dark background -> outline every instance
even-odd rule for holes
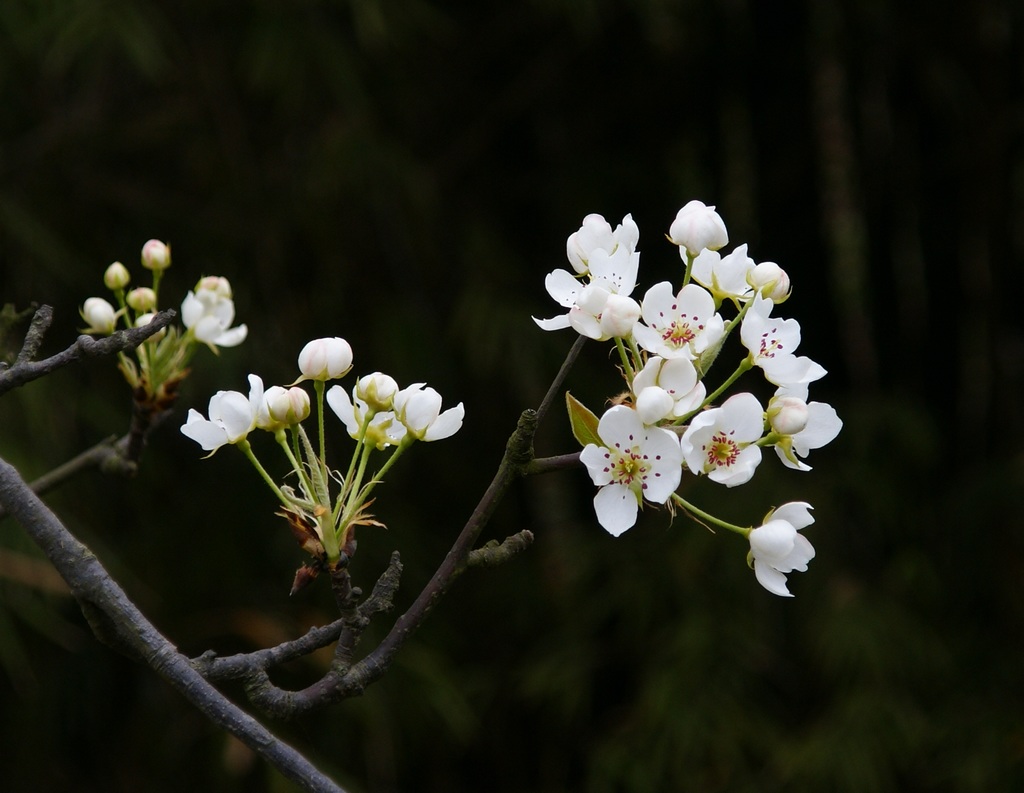
[[[84,298],[103,294],[102,270],[118,258],[141,280],[137,251],[152,236],[172,242],[175,261],[161,288],[176,303],[203,273],[229,276],[249,338],[240,348],[198,355],[173,420],[154,433],[139,477],[127,482],[90,471],[47,498],[183,652],[243,650],[280,642],[332,617],[326,587],[288,599],[292,573],[302,559],[254,473],[233,449],[207,460],[175,427],[218,388],[244,390],[247,372],[289,383],[298,349],[312,337],[342,335],[354,345],[357,374],[382,369],[404,383],[425,380],[466,409],[465,428],[451,440],[416,448],[382,487],[375,511],[390,529],[363,532],[354,576],[369,587],[395,547],[407,562],[400,608],[430,576],[491,476],[519,411],[537,403],[575,336],[538,331],[528,317],[555,314],[542,277],[564,263],[564,240],[590,211],[641,226],[641,288],[681,274],[677,253],[663,238],[677,209],[693,197],[717,205],[736,244],[790,272],[795,294],[781,313],[801,320],[804,352],[830,370],[811,395],[836,406],[846,425],[836,442],[811,456],[812,474],[785,471],[770,454],[752,483],[734,491],[698,483],[687,495],[727,519],[754,524],[771,505],[799,498],[816,506],[811,570],[789,578],[794,600],[768,595],[744,566],[745,543],[651,509],[622,539],[606,536],[591,513],[592,486],[582,469],[524,482],[510,494],[484,539],[532,528],[536,546],[503,569],[467,574],[400,656],[395,668],[361,697],[295,723],[271,725],[353,791],[992,791],[1024,786],[1022,546],[1021,293],[1024,193],[1022,6],[1009,0],[957,3],[545,0],[530,2],[179,2],[0,2],[0,303],[49,302],[57,312],[47,352],[73,340]],[[153,675],[94,642],[73,602],[47,589],[44,563],[22,580],[9,564],[37,554],[10,519],[0,534],[0,777],[9,791],[291,790],[276,774],[226,740]],[[130,398],[111,361],[59,373],[8,396],[0,407],[0,452],[31,479],[128,424]],[[595,409],[620,387],[603,345],[588,346],[568,386]],[[558,411],[540,428],[539,454],[574,450]],[[299,686],[316,675],[319,656],[279,676]]]

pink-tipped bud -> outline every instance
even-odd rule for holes
[[[106,270],[104,276],[104,283],[109,290],[116,291],[124,289],[130,281],[130,274],[126,267],[120,262],[113,262]]]
[[[155,271],[161,271],[167,269],[171,264],[171,253],[170,246],[158,240],[153,239],[146,242],[142,249],[141,259],[142,266],[147,269]]]

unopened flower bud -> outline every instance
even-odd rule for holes
[[[205,276],[198,281],[195,290],[196,293],[203,292],[208,292],[220,298],[227,299],[232,299],[232,291],[230,283],[227,278],[220,276]]]
[[[626,337],[630,336],[636,323],[640,319],[641,308],[638,302],[629,297],[611,293],[608,297],[600,318],[601,330],[607,335],[613,337]]]
[[[353,357],[352,349],[346,340],[338,337],[316,339],[306,344],[300,353],[298,359],[298,365],[302,375],[301,379],[310,379],[323,381],[340,378],[349,371],[352,365]]]
[[[371,410],[375,412],[390,410],[393,405],[394,396],[399,390],[397,382],[391,377],[378,371],[359,379],[356,386],[355,393],[358,398],[364,401]]]
[[[104,276],[104,282],[108,289],[115,291],[124,289],[130,281],[130,274],[126,267],[120,262],[113,262],[106,270]]]
[[[140,287],[130,291],[125,298],[126,303],[136,312],[149,312],[156,308],[156,295],[153,289],[146,287]]]
[[[784,436],[792,436],[802,431],[807,425],[809,414],[808,406],[805,401],[796,397],[787,396],[773,398],[768,405],[767,416],[772,429],[777,433]]]
[[[785,301],[791,295],[791,284],[788,274],[777,264],[773,262],[763,262],[756,265],[748,275],[748,283],[764,297],[773,301],[776,305]]]
[[[113,306],[103,298],[91,297],[85,301],[80,313],[88,327],[83,330],[87,333],[108,334],[115,332],[117,313]]]
[[[705,249],[717,250],[728,244],[728,235],[724,222],[715,210],[715,206],[706,206],[702,201],[692,200],[680,209],[670,228],[669,239],[681,248],[681,255],[685,250],[693,257]]]
[[[149,270],[160,271],[167,269],[171,264],[171,253],[170,246],[158,240],[153,239],[148,241],[142,248],[141,259],[142,266]]]
[[[257,426],[264,429],[274,430],[280,427],[294,425],[299,423],[310,415],[310,402],[308,393],[304,389],[297,387],[284,388],[277,385],[267,389],[264,395],[263,404],[257,413]]]
[[[671,414],[675,404],[673,397],[665,390],[658,386],[648,386],[640,391],[637,397],[635,406],[638,414],[644,425],[653,425]]]

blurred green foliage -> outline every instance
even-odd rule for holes
[[[49,352],[73,340],[83,299],[102,292],[102,269],[116,258],[132,267],[145,239],[170,240],[175,258],[161,291],[182,296],[203,273],[229,276],[250,338],[243,347],[199,358],[182,392],[179,416],[220,388],[243,389],[246,372],[289,383],[301,344],[323,334],[349,338],[359,373],[382,369],[404,383],[425,380],[468,409],[463,432],[401,461],[374,508],[389,530],[362,532],[356,582],[369,587],[394,547],[407,561],[401,608],[430,575],[488,480],[520,410],[538,402],[572,337],[538,332],[528,317],[552,315],[542,276],[563,262],[564,239],[590,211],[615,220],[630,211],[641,227],[642,286],[679,275],[675,251],[660,238],[678,207],[694,196],[719,206],[734,241],[789,270],[796,289],[785,313],[802,321],[804,351],[831,371],[811,394],[838,407],[847,429],[801,476],[767,460],[752,483],[734,492],[698,483],[689,495],[728,518],[752,524],[772,505],[799,498],[816,505],[811,571],[791,579],[795,600],[771,598],[745,569],[742,542],[652,510],[622,539],[606,537],[591,514],[592,487],[582,470],[524,482],[508,497],[488,537],[532,528],[537,546],[506,567],[465,577],[386,676],[362,697],[296,723],[271,725],[354,791],[509,791],[992,791],[1024,787],[1021,578],[1024,550],[1016,496],[1024,482],[1021,409],[1024,338],[1015,305],[1024,244],[1024,154],[1020,142],[1022,9],[1006,0],[939,8],[931,4],[550,0],[505,4],[439,0],[156,3],[136,0],[7,0],[0,12],[0,303],[55,305]],[[332,617],[325,588],[288,600],[287,589],[301,557],[248,464],[229,449],[204,462],[171,421],[154,433],[138,478],[126,483],[88,472],[47,499],[184,652],[231,651],[277,643]],[[152,675],[92,641],[76,608],[37,572],[22,578],[0,574],[0,777],[9,791],[290,790],[286,783],[213,730]],[[0,403],[0,453],[33,478],[129,423],[129,397],[111,362],[96,362],[26,386]],[[573,393],[595,409],[619,387],[605,349],[591,344],[569,382]],[[0,522],[0,560],[38,561],[17,525]],[[541,455],[573,450],[565,419],[554,414],[537,439]],[[295,685],[315,675],[318,657],[280,673]]]

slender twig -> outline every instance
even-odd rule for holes
[[[34,318],[21,353],[14,365],[0,372],[0,395],[84,358],[105,356],[133,349],[170,323],[176,315],[176,311],[168,309],[157,314],[151,322],[141,327],[120,330],[100,340],[82,334],[65,350],[41,361],[30,360],[28,356],[38,351],[41,335],[49,324],[46,320],[47,312],[53,313],[49,306],[42,306],[37,310],[36,317],[41,315],[45,318],[39,322]]]
[[[524,475],[536,475],[578,467],[580,463],[581,452],[577,451],[572,453],[544,458],[539,458],[531,460],[524,470]]]
[[[215,724],[231,733],[262,756],[285,776],[309,791],[344,791],[293,748],[269,732],[262,724],[239,708],[209,683],[143,615],[88,548],[76,539],[33,492],[9,463],[0,458],[0,503],[14,516],[45,554],[70,587],[98,637],[142,660]]]

